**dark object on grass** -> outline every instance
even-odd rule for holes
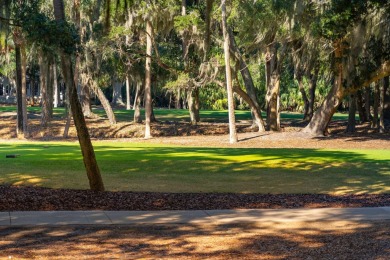
[[[10,154],[5,156],[7,157],[5,158],[16,158],[20,156],[19,154]]]

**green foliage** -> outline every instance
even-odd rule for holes
[[[60,49],[67,53],[74,53],[76,50],[76,46],[79,42],[79,37],[76,28],[72,25],[65,21],[59,22],[51,19],[46,15],[40,12],[39,5],[40,5],[40,1],[35,0],[33,1],[17,3],[14,7],[15,17],[16,21],[21,25],[26,37],[29,41],[38,45],[42,48],[47,50],[51,47]]]

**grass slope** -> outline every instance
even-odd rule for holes
[[[98,161],[108,190],[173,192],[223,192],[246,193],[331,193],[335,194],[358,193],[390,193],[390,150],[333,150],[311,149],[287,149],[201,148],[166,146],[155,144],[147,144],[108,142],[96,142],[95,147]],[[19,185],[34,185],[57,188],[89,189],[79,148],[77,143],[43,142],[20,143],[0,143],[0,183]],[[19,154],[17,158],[5,158],[7,154]]]

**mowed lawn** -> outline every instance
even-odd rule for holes
[[[291,149],[200,148],[159,145],[148,143],[124,143],[103,141],[94,143],[98,160],[107,190],[166,192],[222,192],[245,193],[328,193],[336,194],[357,193],[390,193],[390,150],[337,150]],[[89,189],[78,143],[74,142],[18,142],[0,144],[0,184],[34,185],[55,188]],[[17,154],[18,158],[5,158],[9,154]]]
[[[190,122],[190,117],[187,109],[177,109],[155,108],[154,112],[156,119],[163,122],[166,121],[175,121]],[[228,110],[200,110],[200,117],[202,122],[228,122]],[[114,112],[118,121],[126,122],[133,121],[134,115],[134,110],[127,110],[123,108],[115,108]],[[294,121],[301,121],[303,117],[302,113],[294,112],[281,112],[281,120]],[[251,120],[251,112],[248,110],[236,110],[235,112],[236,120]],[[16,106],[0,106],[0,113],[9,112],[16,112]],[[332,120],[347,120],[348,115],[344,113],[335,113]],[[106,118],[105,111],[100,107],[93,107],[93,112],[102,117],[102,118]],[[54,108],[54,116],[65,116],[65,109],[62,107],[58,108]],[[41,107],[28,107],[28,112],[39,114],[41,113]],[[144,109],[141,112],[141,118],[144,119]],[[263,114],[264,118],[266,116],[264,112]]]

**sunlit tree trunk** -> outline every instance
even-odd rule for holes
[[[268,66],[267,71],[267,92],[266,96],[267,106],[267,125],[270,131],[280,131],[280,110],[279,112],[280,106],[280,67],[279,62],[277,55],[277,48],[274,46],[270,46],[267,51],[266,60],[266,66]]]
[[[70,103],[79,141],[82,154],[91,190],[100,191],[104,191],[104,185],[96,159],[95,154],[87,127],[78,98],[76,85],[74,79],[72,62],[71,61],[71,55],[64,52],[64,50],[61,50],[61,66],[63,71],[63,75],[67,85],[70,90]],[[53,0],[54,12],[55,18],[58,23],[65,22],[64,4],[63,0]]]
[[[151,39],[153,31],[151,22],[147,20],[146,25],[147,40],[146,49],[146,53],[145,74],[145,134],[144,138],[151,138],[151,121],[152,107],[151,86],[151,66],[152,44],[152,39]]]
[[[131,95],[130,90],[131,92],[130,80],[129,76],[126,76],[126,110],[130,110],[131,108]]]
[[[224,41],[224,52],[225,60],[226,78],[226,82],[228,101],[229,121],[229,125],[230,143],[234,143],[238,142],[236,130],[235,119],[234,108],[234,104],[232,83],[232,79],[230,63],[230,50],[229,35],[227,29],[227,25],[226,4],[226,0],[221,0],[222,18],[222,25]]]
[[[136,80],[136,92],[134,102],[134,107],[133,105],[134,111],[134,122],[137,123],[141,123],[142,121],[141,117],[141,113],[140,109],[142,97],[142,82],[139,81],[141,80]]]

